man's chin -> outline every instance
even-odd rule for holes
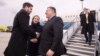
[[[31,14],[30,12],[29,14]]]
[[[31,12],[27,12],[30,14],[31,14]]]
[[[46,18],[49,18],[47,15]]]

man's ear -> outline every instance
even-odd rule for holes
[[[26,5],[25,7],[26,11],[28,8]]]

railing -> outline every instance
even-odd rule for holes
[[[63,42],[65,46],[66,44],[66,43],[70,40],[72,36],[76,31],[79,27],[80,25],[80,18],[79,17],[75,17],[74,19],[69,22],[73,23],[71,25],[70,23],[64,26],[72,25],[67,29],[64,29],[63,38]]]
[[[95,51],[95,55],[93,56],[100,56],[100,43],[99,39],[100,27],[99,29],[100,25],[99,26],[100,22],[100,15],[99,14],[100,12],[97,12],[96,18],[97,22],[96,29],[96,37],[95,44],[96,42]]]
[[[69,22],[74,22],[73,26],[72,24],[71,26],[72,27],[70,27],[66,30],[64,30],[63,42],[65,46],[66,44],[71,38],[76,31],[80,26],[80,18],[78,17],[76,18],[75,18],[71,21]],[[95,51],[99,50],[99,54],[97,55],[100,55],[100,42],[99,40],[98,42],[98,38],[100,40],[99,38],[99,33],[98,35],[97,31],[100,33],[100,28],[97,27],[100,27],[99,23],[100,25],[100,15],[96,15],[96,18],[97,24],[95,24],[95,30],[96,28],[95,33],[95,43],[97,43],[97,47],[96,45],[95,48],[94,56],[97,56],[95,52],[97,52]],[[100,12],[99,11],[99,13],[100,13]],[[99,30],[97,30],[97,29],[98,29]],[[98,48],[99,48],[99,49],[98,49]]]

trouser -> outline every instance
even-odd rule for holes
[[[86,42],[87,42],[91,43],[92,39],[92,34],[90,33],[86,34],[88,33],[83,34],[85,35]]]
[[[29,56],[38,56],[38,43],[35,43],[29,42]]]
[[[86,27],[84,35],[85,35],[86,43],[89,42],[89,45],[91,45],[92,37],[92,33],[91,33],[89,28],[89,24],[86,24]],[[88,33],[88,34],[87,35],[87,33]]]
[[[99,56],[99,54],[97,50],[95,55],[98,56]]]

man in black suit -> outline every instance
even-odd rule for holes
[[[66,50],[62,42],[63,34],[63,22],[61,18],[56,16],[56,9],[53,7],[48,7],[46,11],[46,16],[48,19],[48,20],[44,26],[40,41],[39,52],[42,56],[59,56],[65,53],[66,51]]]
[[[29,15],[32,11],[32,9],[33,5],[27,2],[23,4],[23,9],[20,10],[15,17],[13,25],[12,33],[11,38],[6,49],[4,53],[5,56],[25,56],[27,49],[27,43],[28,37],[35,37],[39,36],[35,34],[34,30],[29,27],[29,20],[30,16]]]
[[[96,22],[95,18],[95,14],[94,14],[91,12],[89,12],[89,9],[85,8],[84,9],[83,13],[82,11],[80,15],[81,21],[82,30],[81,33],[85,35],[86,41],[87,44],[88,42],[90,46],[91,44],[92,38],[92,34],[94,34],[94,22]],[[88,33],[88,34],[87,35],[87,33]]]

